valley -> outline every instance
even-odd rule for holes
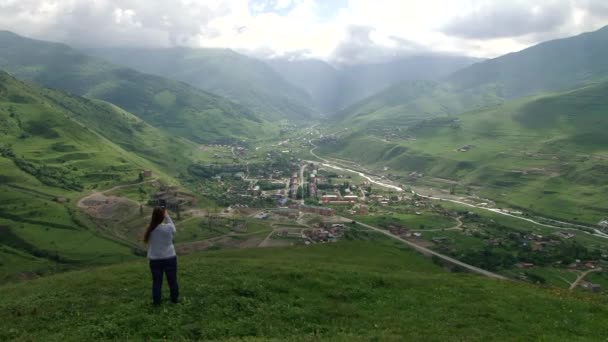
[[[450,54],[408,55],[373,63],[350,63],[278,56],[261,58],[222,48],[74,47],[0,31],[0,292],[11,299],[0,302],[0,339],[35,340],[47,333],[53,339],[226,339],[234,338],[403,340],[532,339],[551,340],[604,337],[608,275],[608,32],[606,28],[535,45],[491,60]],[[148,245],[142,239],[154,207],[165,206],[177,226],[173,244],[180,261],[180,276],[186,278],[183,302],[174,309],[162,306],[158,312],[130,299],[142,291]],[[152,324],[163,318],[178,326],[174,330]],[[152,330],[139,329],[137,319],[154,325]],[[41,314],[55,323],[44,327]],[[195,320],[209,322],[204,329]]]

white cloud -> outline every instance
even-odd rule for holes
[[[394,55],[434,51],[485,57],[490,57],[521,49],[543,40],[567,36],[598,28],[608,23],[608,6],[604,0],[375,0],[156,0],[0,0],[0,28],[37,38],[62,41],[79,46],[158,46],[163,47],[181,45],[200,47],[226,47],[270,56],[302,54],[315,57],[365,60]],[[354,27],[369,28],[365,36],[351,34]]]

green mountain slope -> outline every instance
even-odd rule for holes
[[[215,142],[254,137],[264,131],[266,125],[251,111],[230,101],[179,82],[141,73],[134,70],[113,65],[96,58],[90,57],[65,45],[34,40],[21,37],[3,30],[0,34],[0,69],[4,69],[19,78],[50,87],[64,90],[78,95],[107,101],[123,108],[151,124],[197,142]]]
[[[447,78],[449,82],[460,88],[471,88],[486,84],[500,84],[503,89],[503,95],[506,99],[510,99],[542,92],[563,90],[575,88],[589,82],[604,79],[608,76],[608,26],[596,31],[587,33],[573,37],[545,42],[519,52],[509,54],[477,64],[454,73]]]
[[[354,129],[375,129],[389,127],[406,127],[422,120],[440,116],[452,115],[476,108],[481,108],[502,103],[501,88],[491,85],[481,88],[461,90],[449,84],[433,81],[406,81],[387,89],[335,114],[331,119],[342,126],[350,127]]]
[[[349,106],[390,86],[408,80],[435,80],[440,79],[457,70],[467,67],[478,60],[473,58],[453,56],[410,56],[383,63],[343,65],[334,66],[319,60],[295,60],[275,59],[266,61],[290,82],[307,91],[311,96],[316,105],[326,113],[330,114]]]
[[[163,49],[108,48],[86,50],[86,53],[103,58],[114,63],[127,66],[143,72],[154,74],[181,81],[210,92],[227,97],[249,108],[257,113],[262,117],[272,120],[283,119],[307,119],[315,114],[310,97],[302,90],[297,88],[285,80],[277,73],[262,61],[242,55],[227,49],[195,49],[181,48]]]
[[[150,306],[150,278],[147,263],[138,262],[58,275],[24,283],[0,287],[3,299],[0,303],[0,338],[4,340],[117,340],[150,339],[177,340],[261,340],[302,341],[307,340],[360,341],[378,340],[389,341],[417,340],[434,341],[540,340],[557,341],[602,339],[608,332],[605,323],[608,312],[605,298],[488,279],[470,275],[446,273],[426,259],[409,250],[382,244],[342,242],[311,247],[234,250],[179,257],[179,271],[182,301],[179,305],[164,303],[159,309]]]
[[[458,191],[472,193],[495,200],[504,205],[516,206],[562,219],[595,225],[606,215],[608,174],[608,135],[604,132],[608,124],[608,81],[567,92],[522,99],[491,108],[467,113],[458,116],[412,121],[407,128],[388,132],[383,130],[369,131],[370,135],[353,133],[338,146],[325,146],[325,152],[379,166],[389,166],[392,173],[405,175],[413,171],[425,173],[427,181],[437,177],[458,182]],[[390,134],[395,134],[388,141],[383,139]],[[465,152],[457,151],[466,145]]]
[[[405,82],[387,89],[340,112],[333,118],[342,126],[349,126],[363,120],[368,124],[388,127],[396,123],[423,118],[429,119],[438,115],[450,115],[481,108],[508,100],[548,91],[557,91],[576,88],[608,77],[608,27],[600,30],[565,39],[546,42],[519,52],[478,63],[453,73],[436,84],[413,82]]]
[[[108,240],[98,231],[91,230],[92,224],[76,208],[76,200],[87,190],[108,188],[117,183],[136,182],[141,169],[152,169],[155,175],[169,182],[173,178],[164,171],[175,174],[188,163],[187,153],[195,148],[194,144],[172,137],[145,123],[133,115],[105,102],[72,96],[63,92],[34,86],[17,80],[4,72],[0,73],[0,283],[29,273],[42,274],[57,269],[71,268],[83,264],[113,262],[134,257],[129,246]]]

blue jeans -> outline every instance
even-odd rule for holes
[[[179,289],[177,279],[177,257],[173,257],[168,259],[150,260],[149,262],[152,275],[153,285],[152,289],[153,303],[157,305],[161,303],[162,288],[163,278],[163,274],[166,275],[167,280],[170,290],[171,301],[177,304],[179,295]]]

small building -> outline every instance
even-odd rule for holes
[[[558,232],[554,235],[558,235],[557,236],[565,239],[569,239],[575,237],[575,235],[574,233],[564,232]]]
[[[364,204],[360,205],[358,209],[357,210],[357,214],[360,215],[368,215],[369,213],[369,207],[366,205],[362,205]]]
[[[527,269],[531,268],[535,266],[533,263],[527,263],[519,262],[521,263],[516,263],[515,266],[517,268],[523,269]]]
[[[338,196],[336,195],[323,195],[322,198],[321,197],[323,203],[327,203],[332,202],[338,200]]]
[[[348,201],[354,203],[358,201],[359,199],[359,197],[355,195],[347,195],[343,197],[343,200]]]
[[[335,211],[333,208],[321,207],[305,205],[300,205],[294,204],[289,206],[290,209],[297,210],[308,213],[312,213],[317,214],[323,216],[333,216],[335,215]]]
[[[593,283],[586,281],[582,281],[579,286],[584,289],[592,292],[597,293],[601,292],[601,285]]]
[[[261,193],[260,186],[256,185],[251,189],[249,191],[252,196],[259,196]]]
[[[280,216],[287,217],[291,219],[296,219],[299,215],[299,211],[295,209],[287,208],[278,208],[272,210],[272,213]]]
[[[268,214],[266,212],[262,212],[257,214],[254,216],[256,219],[266,219],[268,218]]]
[[[144,178],[147,178],[152,177],[152,171],[150,170],[143,170],[143,172],[142,173]]]

